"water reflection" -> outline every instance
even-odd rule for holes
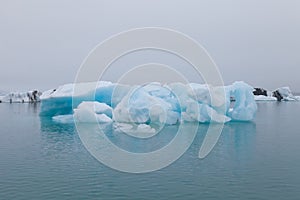
[[[224,137],[224,139],[226,139],[233,142],[234,149],[237,151],[240,151],[246,147],[252,144],[253,144],[256,132],[256,124],[253,122],[233,122],[226,124],[223,131]]]
[[[176,125],[174,126],[166,126],[156,134],[154,136],[147,138],[139,138],[129,135],[125,132],[120,129],[116,129],[112,127],[110,130],[106,130],[105,133],[112,142],[116,145],[125,150],[138,153],[149,152],[154,151],[161,148],[166,145],[175,137],[179,127],[180,126]]]
[[[74,152],[78,152],[82,148],[80,139],[76,133],[76,129],[74,124],[64,124],[56,123],[50,118],[44,117],[40,117],[40,121],[41,147],[43,156],[49,160],[49,161],[54,160],[60,157],[64,157],[65,156],[74,154]]]
[[[34,114],[38,114],[39,113],[40,103],[36,102],[32,103],[28,103],[28,110],[33,112]]]
[[[256,125],[254,122],[232,122],[225,124],[220,140],[218,155],[222,154],[226,160],[227,157],[228,161],[229,161],[233,159],[239,161],[247,161],[247,159],[252,159],[253,152],[255,151]]]
[[[236,122],[227,123],[216,145],[205,159],[198,159],[198,152],[207,133],[208,124],[200,124],[196,137],[193,143],[183,156],[167,168],[147,174],[139,175],[120,173],[107,167],[94,159],[85,149],[76,131],[75,125],[54,123],[51,119],[40,118],[34,111],[34,106],[25,104],[0,104],[0,118],[2,122],[0,128],[1,138],[0,142],[1,166],[0,192],[2,199],[14,199],[18,196],[27,199],[77,199],[118,199],[122,198],[131,199],[205,199],[288,199],[297,199],[299,195],[299,157],[300,147],[298,143],[300,139],[299,128],[294,119],[299,119],[299,112],[300,104],[282,102],[281,108],[277,109],[278,103],[261,104],[255,122],[246,123]],[[169,143],[174,137],[174,132],[178,128],[170,126],[170,130],[160,134],[169,133],[161,136],[160,140],[151,140],[141,142],[133,141],[117,131],[107,132],[108,138],[123,148],[132,146],[136,147],[128,150],[146,149],[152,150]],[[189,132],[185,133],[186,138],[182,138],[182,143],[189,140]]]
[[[150,172],[153,171],[158,170],[167,166],[175,161],[183,155],[192,143],[196,134],[198,124],[192,123],[184,123],[178,126],[178,129],[174,138],[164,146],[159,149],[142,153],[134,151],[127,151],[112,143],[110,139],[106,135],[101,128],[96,125],[77,123],[77,129],[78,133],[84,145],[87,149],[97,160],[114,169],[125,172],[138,173]],[[136,138],[131,136],[132,140],[128,140],[127,147],[134,146]],[[168,135],[167,131],[162,131],[163,135]],[[152,144],[153,140],[150,139],[148,143]],[[162,135],[162,141],[165,141],[165,137]],[[167,126],[173,128],[177,126]],[[144,145],[142,149],[146,149]],[[144,138],[141,140],[148,140]]]
[[[75,124],[71,123],[66,124],[58,123],[52,120],[52,118],[48,117],[46,117],[40,116],[41,130],[42,133],[49,133],[66,134],[74,134],[75,132]]]
[[[225,124],[221,134],[216,136],[210,136],[207,132],[209,126],[213,127],[219,125],[215,124],[199,124],[196,138],[193,145],[196,146],[199,151],[208,138],[210,138],[212,151],[209,153],[222,157],[231,156],[235,156],[236,158],[241,160],[249,157],[249,152],[253,151],[253,145],[255,144],[256,124],[253,122],[231,122],[226,124]],[[137,153],[144,153],[158,150],[169,144],[173,140],[177,133],[180,125],[172,126],[166,126],[156,135],[150,138],[135,138],[117,129],[115,129],[113,124],[103,124],[99,126],[104,132],[106,137],[110,140],[111,143],[126,151]],[[53,152],[58,151],[57,153],[65,148],[69,148],[75,145],[82,144],[78,136],[76,129],[75,124],[64,124],[56,123],[50,118],[40,117],[41,127],[41,136],[44,144],[43,145],[44,150]],[[87,124],[82,126],[89,137],[95,145],[99,141],[104,139],[99,132],[99,128],[97,124]],[[185,131],[186,138],[182,137],[182,142],[186,142],[191,139],[189,131]],[[103,145],[99,148],[103,149],[108,148],[103,142],[99,142]],[[192,157],[199,158],[196,154]],[[195,125],[189,125],[192,126],[195,128]]]

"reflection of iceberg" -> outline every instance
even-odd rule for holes
[[[243,160],[246,162],[253,151],[253,145],[255,145],[256,131],[256,124],[253,122],[231,122],[227,124],[225,124],[222,134],[222,138],[221,139],[223,143],[224,152],[225,151],[227,151],[229,155],[227,156],[232,156],[236,159]]]
[[[45,132],[50,132],[60,134],[65,134],[63,133],[70,134],[74,134],[76,129],[74,124],[71,124],[53,123],[53,120],[47,117],[40,117],[40,123],[41,127],[40,128],[42,133]]]
[[[81,152],[84,147],[81,147],[81,143],[80,139],[76,133],[76,128],[74,124],[67,124],[55,123],[50,119],[46,117],[40,117],[40,135],[39,139],[41,144],[39,153],[43,154],[43,158],[45,161],[45,165],[47,165],[47,162],[51,162],[55,161],[55,163],[60,163],[59,158],[63,157],[67,155],[70,156],[68,153],[72,152],[76,154],[76,159],[79,159],[80,154],[76,153]],[[65,157],[64,160],[65,162]]]
[[[94,157],[102,163],[114,169],[125,172],[136,173],[144,173],[149,172],[163,168],[169,165],[180,158],[190,146],[194,139],[198,125],[194,123],[183,124],[179,126],[166,126],[162,133],[154,137],[143,139],[137,139],[126,134],[118,134],[119,138],[114,135],[107,135],[115,132],[108,131],[108,133],[96,124],[79,123],[77,127],[77,131],[80,138],[85,147],[91,154]],[[169,136],[174,136],[173,138]]]
[[[221,154],[220,157],[229,156],[235,156],[236,154],[241,155],[238,159],[246,159],[243,154],[247,154],[250,152],[245,152],[245,149],[250,151],[254,149],[251,146],[254,142],[253,138],[255,138],[256,132],[256,124],[253,122],[245,122],[236,121],[230,122],[225,124],[223,128],[221,133],[213,130],[212,134],[207,132],[209,125],[213,129],[218,128],[219,124],[200,124],[198,130],[196,141],[200,141],[200,147],[198,156],[200,159],[204,158],[212,152],[213,149],[215,154]],[[228,152],[228,156],[223,154]]]
[[[141,86],[129,86],[116,84],[108,82],[98,82],[95,89],[95,83],[82,83],[76,85],[76,95],[74,95],[74,91],[75,85],[71,84],[64,85],[55,90],[50,90],[41,95],[42,103],[40,115],[54,117],[54,120],[64,122],[72,120],[71,115],[73,115],[78,122],[108,122],[113,121],[125,123],[130,123],[147,124],[151,123],[158,124],[174,124],[185,121],[208,122],[227,122],[231,120],[249,121],[253,119],[257,108],[252,91],[252,87],[243,82],[236,82],[229,86],[223,87],[213,87],[208,85],[175,83],[167,85],[162,85],[159,83],[152,83]],[[234,97],[236,101],[231,104],[230,97]]]

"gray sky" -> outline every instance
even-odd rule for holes
[[[0,90],[24,90],[36,88],[43,90],[52,88],[64,83],[73,82],[77,71],[83,60],[96,45],[110,36],[119,32],[133,28],[149,26],[164,27],[177,30],[186,34],[193,38],[203,45],[217,64],[227,85],[236,80],[243,80],[253,85],[273,89],[282,86],[290,86],[293,91],[300,91],[300,81],[299,77],[300,67],[300,1],[294,0],[250,0],[246,1],[210,0],[203,1],[149,0],[96,1],[86,0],[46,0],[42,1],[38,0],[17,1],[11,0],[0,0],[0,70]],[[152,60],[170,63],[184,69],[189,67],[165,55],[152,52],[136,57],[132,56],[115,66],[115,72],[122,65],[141,64]],[[198,80],[191,75],[191,81]]]

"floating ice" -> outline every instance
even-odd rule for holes
[[[144,124],[139,124],[141,125],[138,125],[136,130],[138,131],[136,132],[141,132],[144,133],[142,132],[148,133],[152,133],[152,134],[156,132],[155,129],[148,125]]]
[[[125,133],[131,136],[139,138],[149,138],[153,136],[157,133],[155,128],[153,128],[149,125],[145,124],[137,124],[123,123],[119,123],[115,122],[113,127],[114,127],[115,130],[120,132],[120,131]]]
[[[294,96],[291,91],[289,87],[282,87],[270,92],[272,91],[268,91],[262,88],[255,88],[255,90],[253,92],[255,96],[255,100],[258,101],[300,101],[300,99],[298,96]]]
[[[112,117],[112,108],[107,105],[103,103],[95,102],[83,102],[75,109],[74,110],[74,114],[60,115],[54,116],[52,117],[53,121],[60,123],[72,123],[75,121],[81,123],[107,123],[112,122],[111,115]]]
[[[107,104],[94,101],[83,101],[77,108],[77,109],[82,110],[88,110],[95,113],[96,114],[104,114],[111,118],[112,118],[112,108],[109,106]]]
[[[289,87],[283,87],[279,88],[273,92],[273,93],[277,91],[278,91],[278,92],[281,96],[283,100],[288,101],[292,101],[299,100],[299,98],[298,97],[293,95]]]
[[[110,118],[108,115],[112,116],[111,115],[111,108],[107,105],[103,103],[95,102],[83,102],[75,109],[74,110],[74,118],[76,122],[87,123],[98,123],[96,122],[103,123],[107,123],[112,122],[111,116]]]
[[[72,102],[75,109],[81,102],[86,101],[95,101],[99,102],[104,103],[110,106],[116,106],[128,92],[130,88],[129,86],[113,84],[114,83],[103,81],[99,81],[96,85],[95,89],[95,83],[82,83],[76,84],[76,97],[74,94],[74,90],[75,84],[69,84],[63,85],[55,89],[49,90],[43,93],[41,97],[42,104],[40,114],[42,116],[51,116],[69,114],[73,113]]]
[[[277,101],[277,98],[272,96],[257,95],[253,97],[255,98],[254,99],[257,101]]]
[[[253,88],[247,84],[241,81],[233,83],[231,86],[228,86],[227,89],[230,94],[230,96],[234,97],[235,101],[233,108],[229,109],[228,112],[228,116],[235,120],[248,121],[253,119],[256,113],[257,107],[256,103],[254,99],[253,90]]]
[[[65,124],[68,123],[72,123],[74,122],[74,118],[72,114],[68,114],[70,115],[60,115],[54,116],[53,115],[52,120],[56,122]]]
[[[40,97],[42,94],[42,93],[36,90],[32,90],[34,91],[22,92],[12,92],[8,94],[4,95],[0,97],[0,102],[13,103],[25,103],[34,102],[38,102],[40,101]]]
[[[113,121],[120,123],[150,124],[166,124],[170,125],[186,121],[197,121],[202,123],[211,122],[221,123],[236,120],[248,121],[253,119],[255,115],[257,107],[254,99],[253,88],[244,82],[236,82],[230,86],[222,87],[213,87],[209,85],[203,85],[194,83],[190,84],[174,83],[166,85],[162,85],[159,83],[152,83],[140,86],[134,86],[120,85],[108,82],[98,82],[97,84],[93,83],[82,83],[75,86],[80,88],[76,96],[72,96],[74,88],[73,84],[61,86],[58,89],[45,92],[42,96],[41,115],[46,116],[52,116],[54,121],[63,121],[63,117],[56,115],[66,115],[66,122],[72,114],[77,122],[94,123],[100,122],[105,123]],[[230,103],[230,97],[234,97],[236,102]],[[75,110],[72,109],[72,100]]]

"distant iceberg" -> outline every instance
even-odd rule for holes
[[[112,122],[125,123],[147,124],[151,123],[164,124],[170,125],[185,122],[191,122],[210,123],[208,122],[221,123],[233,120],[240,121],[249,121],[254,119],[257,108],[253,93],[253,88],[244,82],[236,82],[231,85],[223,87],[213,87],[209,85],[192,83],[188,84],[178,83],[174,83],[163,85],[159,83],[151,83],[143,85],[132,86],[100,81],[96,83],[80,83],[75,86],[79,89],[74,96],[74,84],[69,84],[61,86],[56,89],[47,91],[40,97],[42,102],[40,113],[41,116],[50,116],[54,121],[62,123],[70,123],[74,121],[86,123],[108,123]],[[234,97],[235,102],[230,102],[230,97]]]
[[[300,96],[294,96],[291,91],[289,87],[281,87],[273,91],[267,91],[266,89],[260,88],[254,88],[253,93],[255,96],[255,100],[258,101],[298,101],[300,100]]]
[[[32,90],[34,91],[22,92],[12,92],[2,96],[0,96],[0,104],[1,102],[12,103],[25,103],[40,102],[40,97],[42,94],[43,93],[37,90]]]
[[[291,91],[289,87],[282,87],[277,89],[273,92],[273,96],[274,96],[278,99],[278,96],[279,96],[280,99],[282,100],[289,101],[300,100],[300,98],[298,96],[294,96]],[[277,93],[278,95],[277,97]]]

